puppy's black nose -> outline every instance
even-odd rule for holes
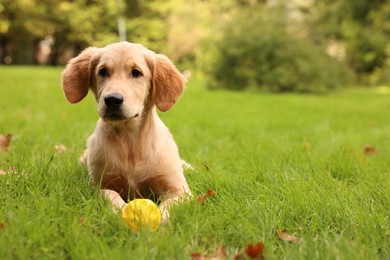
[[[113,94],[109,94],[106,96],[104,98],[105,105],[109,108],[119,108],[122,104],[124,102],[124,98],[122,94],[118,93],[111,93]]]

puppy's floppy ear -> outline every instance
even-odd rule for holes
[[[70,60],[62,74],[62,87],[64,92],[67,99],[70,103],[76,103],[80,101],[87,95],[89,87],[91,86],[91,72],[90,63],[93,56],[98,52],[99,48],[89,47],[83,51],[76,57]]]
[[[151,68],[152,72],[152,86],[153,84],[152,95],[153,99],[156,105],[160,111],[165,112],[169,110],[176,102],[182,94],[184,90],[185,82],[186,81],[184,77],[176,68],[169,58],[164,55],[160,54],[156,54],[149,57],[148,62]]]

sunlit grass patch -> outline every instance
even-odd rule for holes
[[[188,259],[196,252],[211,256],[224,246],[229,260],[240,252],[245,256],[246,247],[263,242],[265,259],[389,259],[390,165],[390,101],[389,97],[368,89],[352,89],[323,96],[286,94],[278,95],[215,91],[207,91],[201,81],[190,80],[185,94],[172,110],[160,115],[173,134],[183,158],[195,167],[185,173],[195,198],[172,209],[170,225],[159,227],[157,232],[133,233],[99,196],[89,181],[87,171],[78,162],[88,136],[93,130],[98,117],[94,100],[90,97],[76,105],[68,104],[60,90],[60,68],[0,67],[0,135],[13,134],[8,151],[0,154],[0,169],[8,174],[0,174],[0,259],[29,259],[33,258],[72,259]],[[284,230],[300,239],[298,243],[281,240],[274,232]],[[216,192],[199,203],[197,196],[207,194],[209,190]]]

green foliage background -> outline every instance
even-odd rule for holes
[[[323,93],[350,84],[353,80],[352,72],[342,63],[331,57],[319,46],[313,43],[310,39],[286,32],[288,21],[280,10],[275,9],[271,19],[254,9],[248,9],[235,16],[224,28],[221,39],[217,41],[214,54],[209,61],[210,65],[208,73],[212,88],[220,88],[240,90],[245,89],[255,89],[277,92],[308,92]],[[252,19],[244,19],[249,16]]]
[[[141,1],[137,0],[4,0],[0,1],[0,62],[4,63],[6,57],[12,57],[12,64],[38,64],[36,54],[42,40],[52,40],[50,59],[45,63],[54,65],[62,64],[88,46],[92,45],[100,47],[118,40],[118,18],[121,13],[126,20],[127,41],[140,43],[155,51],[167,54],[182,70],[186,69],[206,75],[210,80],[209,84],[210,88],[241,89],[256,89],[276,91],[312,92],[321,93],[351,84],[368,85],[388,85],[390,80],[390,2],[385,0],[360,0],[356,1],[340,0],[287,1],[277,0],[212,0],[208,1],[162,0]]]

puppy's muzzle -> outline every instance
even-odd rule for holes
[[[113,121],[121,120],[125,119],[125,117],[122,110],[122,106],[124,102],[124,97],[122,94],[118,93],[111,93],[104,96],[105,111],[104,109],[104,112],[103,117],[108,120]]]
[[[139,113],[131,113],[128,109],[124,103],[125,103],[124,96],[120,93],[116,92],[105,95],[103,98],[104,103],[105,107],[102,111],[103,113],[100,115],[105,119],[111,121],[120,121],[138,117]]]
[[[120,109],[120,108],[124,101],[124,98],[122,94],[118,93],[113,93],[106,95],[104,98],[104,102],[108,110],[116,110]]]

